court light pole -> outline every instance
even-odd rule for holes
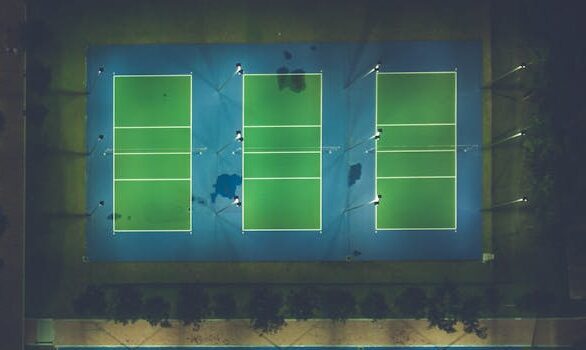
[[[103,66],[100,66],[97,71],[97,74],[95,78],[94,78],[90,88],[88,89],[87,94],[90,94],[93,90],[96,83],[100,76],[104,73],[105,69]]]
[[[217,156],[235,141],[236,142],[242,143],[244,139],[241,130],[236,130],[234,140],[226,144],[216,151]]]
[[[99,201],[95,206],[90,212],[86,213],[86,216],[90,217],[94,215],[94,214],[98,209],[99,208],[104,206],[104,201]]]
[[[353,85],[356,81],[366,78],[368,76],[373,73],[378,73],[380,70],[382,66],[382,64],[379,60],[375,65],[364,74],[363,75],[353,79],[343,88],[346,89]]]
[[[525,129],[518,131],[513,134],[503,138],[495,140],[494,142],[487,146],[490,148],[500,145],[527,135],[527,131],[528,130]]]
[[[90,150],[85,154],[88,155],[92,155],[98,145],[98,144],[102,142],[104,138],[104,136],[103,134],[99,134],[97,138]]]
[[[222,83],[217,89],[218,92],[220,92],[231,79],[236,75],[241,76],[244,74],[244,70],[242,64],[240,63],[236,63],[235,67],[235,72]]]
[[[371,136],[367,139],[361,141],[349,147],[344,150],[346,152],[351,150],[369,141],[374,140],[376,141],[379,140],[383,131],[383,129],[382,128],[378,128],[372,136]]]
[[[232,206],[241,207],[242,203],[238,196],[234,196],[232,202],[228,205],[218,211],[215,212],[215,215],[218,215]]]
[[[528,67],[528,64],[524,63],[520,63],[520,64],[507,72],[503,74],[495,79],[494,79],[485,86],[486,88],[490,88],[496,83],[504,79],[514,73],[519,71],[524,70]]]
[[[497,209],[511,206],[522,203],[525,204],[528,202],[528,198],[525,196],[523,196],[523,197],[505,202],[496,204],[489,208],[487,209],[490,210]]]
[[[369,205],[373,205],[375,207],[379,205],[382,197],[382,195],[377,195],[374,199],[368,202],[357,205],[352,207],[347,208],[342,212],[344,213],[352,211]]]

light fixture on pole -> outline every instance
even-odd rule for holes
[[[527,135],[527,129],[523,129],[518,131],[513,134],[503,138],[495,141],[491,144],[490,143],[489,147],[494,147],[502,144],[516,139]]]
[[[368,202],[357,205],[352,207],[347,208],[342,212],[344,213],[358,209],[366,206],[371,205],[375,206],[375,207],[379,205],[382,197],[382,195],[377,195],[374,199]]]
[[[491,88],[494,84],[504,79],[514,73],[519,71],[524,70],[528,67],[528,64],[524,63],[520,63],[520,64],[507,72],[488,83],[485,87],[487,88]]]
[[[93,91],[95,85],[99,77],[104,73],[105,69],[103,66],[100,66],[97,71],[97,75],[93,80],[91,86],[86,93],[89,94]]]
[[[105,135],[101,134],[99,135],[98,135],[97,139],[94,143],[90,150],[90,151],[87,152],[86,155],[90,155],[93,154],[93,153],[98,145],[98,144],[102,142],[104,138],[104,136]]]
[[[367,139],[361,141],[349,147],[344,150],[346,152],[351,150],[371,140],[376,140],[374,141],[379,140],[383,130],[380,128],[376,130],[374,134]]]
[[[244,139],[241,130],[236,130],[234,140],[226,144],[216,151],[216,155],[217,153],[218,155],[223,151],[235,141],[241,143],[242,143]]]
[[[218,215],[229,208],[233,206],[240,207],[242,206],[242,202],[238,196],[234,196],[232,202],[228,205],[216,212],[215,214]]]
[[[508,207],[513,205],[522,203],[524,204],[528,202],[528,197],[524,196],[523,197],[505,202],[496,204],[488,209],[489,210],[497,209],[502,208]]]
[[[105,201],[99,201],[95,206],[90,212],[86,213],[86,216],[90,217],[94,215],[98,208],[103,207],[105,203],[103,202]]]

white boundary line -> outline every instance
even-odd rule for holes
[[[378,230],[395,231],[411,231],[430,230],[435,230],[440,231],[438,230],[447,231],[455,231],[456,227],[447,228],[443,227],[424,227],[420,228],[378,228]]]
[[[454,150],[452,149],[439,150],[437,149],[431,149],[429,150],[380,150],[376,152],[381,153],[419,153],[438,152],[454,152]]]
[[[379,127],[424,126],[454,126],[454,150],[388,150],[378,151],[378,140],[375,144],[375,196],[378,195],[378,179],[407,179],[411,178],[415,179],[436,178],[453,178],[455,190],[454,196],[455,204],[454,212],[455,218],[455,225],[451,228],[381,228],[377,226],[378,206],[375,206],[375,232],[379,230],[409,230],[413,231],[418,230],[457,230],[457,213],[458,209],[457,202],[457,118],[457,70],[452,71],[420,72],[376,72],[375,79],[375,132]],[[455,101],[454,123],[436,123],[414,124],[378,124],[378,74],[454,74],[454,85]],[[454,152],[454,163],[455,165],[454,176],[416,176],[394,177],[377,177],[377,163],[378,153],[402,153],[404,152]]]
[[[117,129],[187,129],[191,127],[189,126],[118,126],[114,128]]]
[[[375,120],[374,131],[373,136],[378,132],[379,125],[378,127],[378,77],[381,72],[377,71],[375,73]],[[375,189],[373,198],[377,198],[379,194],[378,193],[378,159],[377,161],[378,155],[378,146],[379,140],[375,140],[375,159],[374,161]],[[375,232],[376,233],[378,229],[378,205],[374,206]]]
[[[307,125],[299,124],[297,125],[258,125],[248,126],[244,126],[244,128],[317,128],[321,126],[319,125]]]
[[[243,203],[242,208],[242,222],[241,227],[242,231],[319,231],[321,234],[322,228],[323,192],[323,155],[322,151],[323,145],[323,73],[263,73],[253,74],[247,73],[243,75],[242,92],[242,135],[246,141],[245,129],[250,128],[299,128],[303,127],[308,128],[320,127],[320,143],[319,147],[320,151],[244,151],[244,145],[241,158],[242,166],[242,192],[241,194]],[[281,75],[289,75],[320,76],[320,125],[265,125],[249,126],[245,125],[245,117],[244,113],[245,107],[245,80],[246,76],[278,76]],[[320,182],[319,217],[319,229],[246,229],[244,225],[244,214],[246,203],[244,196],[245,180],[314,180],[318,178]],[[320,153],[320,177],[278,177],[256,178],[244,178],[245,170],[244,154],[278,154],[281,153]]]
[[[151,181],[189,181],[192,179],[190,178],[119,178],[114,180],[114,181],[119,182],[132,182]]]
[[[380,176],[382,177],[378,177],[378,179],[384,179],[382,180],[391,179],[453,179],[456,177],[454,176]]]
[[[243,177],[243,180],[316,180],[321,179],[321,175],[320,177]]]
[[[452,74],[455,72],[453,71],[419,71],[417,72],[378,72],[379,74],[390,75],[404,75],[423,74]]]
[[[113,156],[121,155],[125,156],[134,155],[189,155],[192,153],[190,152],[115,152],[111,154],[115,155]]]
[[[192,113],[193,87],[192,74],[135,75],[121,75],[113,74],[113,83],[112,117],[113,139],[113,158],[112,189],[113,217],[113,233],[122,232],[192,232],[192,200],[193,192],[192,188],[193,184],[192,178],[193,174],[192,170],[193,162],[190,152],[124,152],[116,153],[115,141],[116,129],[185,129],[189,128],[190,134],[190,151],[192,148],[192,134],[193,130],[192,123],[193,118]],[[116,78],[120,77],[124,78],[137,77],[189,77],[190,81],[190,98],[189,102],[190,106],[189,126],[116,126],[115,111],[115,94]],[[116,230],[115,183],[119,181],[125,182],[136,181],[186,181],[190,181],[189,206],[189,230]],[[152,154],[190,154],[190,178],[148,179],[115,179],[115,155],[149,155]]]
[[[115,175],[116,165],[115,158],[113,155],[112,160],[112,196],[113,216],[112,214],[113,220],[113,235],[116,231],[116,218],[115,193]],[[113,75],[112,108],[112,122],[113,144],[112,148],[114,153],[116,149],[115,143],[116,137],[116,133],[115,128],[116,130],[115,115],[115,105],[116,107],[115,98],[115,92],[116,80],[117,76]]]
[[[270,76],[289,75],[302,75],[307,76],[320,75],[323,73],[247,73],[244,75],[253,76]]]
[[[246,154],[314,154],[323,153],[320,151],[247,151],[242,153]]]
[[[379,126],[386,127],[402,127],[421,126],[453,126],[456,124],[454,123],[415,123],[413,124],[378,124]]]
[[[457,192],[458,192],[457,188],[458,181],[457,183],[458,170],[457,161],[458,151],[457,153],[458,145],[458,140],[457,136],[458,132],[457,123],[458,118],[457,109],[458,98],[457,97],[457,70],[454,70],[454,91],[455,95],[454,116],[454,167],[455,165],[454,174],[455,178],[454,183],[454,198],[455,202],[454,211],[454,230],[457,230],[458,217]]]
[[[241,209],[241,230],[242,234],[245,230],[244,225],[245,210],[246,202],[244,191],[245,191],[245,183],[244,179],[245,171],[244,161],[245,155],[245,144],[246,140],[244,116],[245,112],[245,80],[248,74],[244,74],[242,77],[242,114],[241,118],[242,128],[241,130],[243,139],[241,159],[242,178],[241,187],[241,198],[242,202]]]
[[[319,191],[320,195],[319,212],[320,217],[319,222],[319,231],[321,234],[323,226],[322,222],[323,220],[322,216],[323,206],[323,153],[321,152],[323,148],[323,76],[321,72],[320,75],[320,124],[320,149],[319,147],[320,153],[320,184]]]
[[[113,232],[191,232],[191,230],[168,229],[167,229],[127,229],[123,230],[116,230]],[[98,346],[101,347],[103,346]]]
[[[136,78],[149,77],[182,77],[191,76],[191,74],[142,74],[122,74],[118,74],[114,76],[121,77],[132,77]]]
[[[193,231],[193,204],[192,200],[193,196],[193,157],[191,153],[193,149],[193,110],[192,106],[193,102],[193,78],[192,74],[189,74],[190,81],[190,85],[189,87],[190,91],[189,100],[190,109],[189,122],[189,143],[190,145],[188,155],[189,153],[189,160],[190,177],[189,175],[190,182],[190,186],[188,202],[189,212],[189,231],[191,235]]]

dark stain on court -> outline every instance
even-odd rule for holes
[[[241,175],[233,174],[222,174],[218,176],[216,182],[213,186],[215,190],[211,195],[211,200],[214,204],[218,195],[226,198],[231,199],[236,195],[236,191],[237,187],[241,185],[242,181]]]

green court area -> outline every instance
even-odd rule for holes
[[[375,162],[376,174],[376,193],[381,196],[380,204],[376,208],[376,230],[456,230],[457,166],[457,152],[456,87],[457,81],[456,72],[414,72],[412,73],[378,73],[376,77],[376,127],[381,133],[376,145],[376,158]]]
[[[322,74],[301,73],[303,74],[244,74],[243,91],[243,131],[244,141],[242,162],[243,174],[243,207],[242,226],[243,230],[269,231],[292,230],[321,230],[322,186],[321,130],[322,126]]]
[[[113,179],[114,232],[149,231],[191,231],[192,163],[191,152],[192,114],[191,97],[191,75],[114,75],[114,87],[113,126],[114,130],[113,163],[114,174]]]

